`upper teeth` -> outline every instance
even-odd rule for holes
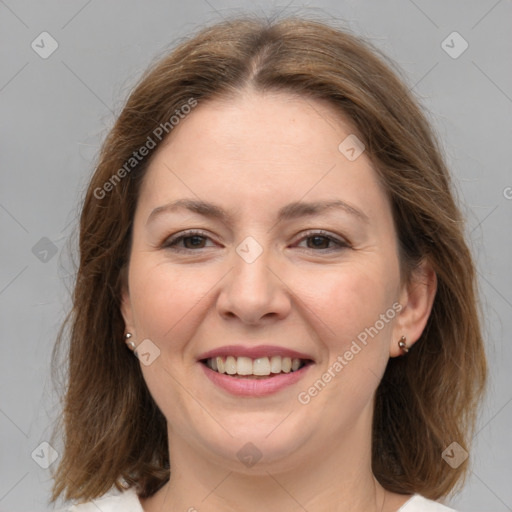
[[[223,357],[208,358],[206,363],[209,368],[220,373],[226,373],[232,375],[236,374],[241,375],[269,375],[272,373],[277,373],[295,371],[299,369],[301,365],[301,359],[287,357],[275,356],[252,359],[248,357],[235,357],[231,356]]]

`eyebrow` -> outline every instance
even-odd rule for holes
[[[320,214],[328,210],[337,209],[341,210],[367,223],[369,222],[369,218],[365,213],[341,200],[331,200],[329,201],[303,202],[301,201],[293,202],[281,208],[277,215],[277,222],[294,219],[306,216],[311,216]],[[226,224],[233,224],[233,216],[224,210],[219,206],[212,203],[200,200],[184,198],[156,207],[150,214],[145,224],[147,224],[162,214],[167,213],[171,213],[181,209],[185,209],[197,214],[220,220]]]

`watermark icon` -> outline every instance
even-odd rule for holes
[[[240,461],[249,468],[255,465],[262,457],[262,453],[252,442],[248,442],[237,452],[237,456]]]
[[[450,34],[443,40],[441,44],[441,48],[453,59],[457,59],[466,51],[469,46],[468,42],[461,36],[462,35],[455,31]]]
[[[180,120],[186,117],[198,103],[195,98],[189,98],[187,102],[177,109],[167,122],[159,124],[147,138],[145,143],[137,150],[133,152],[131,157],[104,183],[102,187],[98,187],[94,190],[93,194],[96,199],[101,200],[125,177],[152,151],[162,139],[171,132],[173,128],[179,124]]]
[[[510,186],[506,187],[505,187],[503,191],[503,196],[506,198],[504,199],[511,200],[512,198],[512,187]]]
[[[58,251],[57,247],[51,240],[46,237],[42,237],[32,248],[32,252],[41,262],[46,263],[52,259]]]
[[[47,469],[59,458],[59,454],[48,442],[44,441],[35,448],[31,454],[32,459],[43,469]]]
[[[160,355],[160,350],[158,346],[149,339],[145,339],[135,348],[134,353],[139,360],[143,365],[148,366],[152,364]]]
[[[252,236],[248,236],[236,247],[236,251],[243,260],[247,263],[251,264],[262,254],[263,250],[261,246]]]
[[[456,442],[452,442],[442,453],[442,457],[452,468],[456,469],[468,458],[469,454],[461,445]]]
[[[365,150],[365,146],[363,142],[354,134],[350,134],[339,144],[338,149],[349,161],[355,161]]]
[[[31,48],[43,59],[47,59],[56,51],[58,47],[58,42],[47,32],[45,31],[40,34],[33,40],[31,44]]]
[[[351,346],[343,354],[338,356],[328,369],[306,391],[301,391],[297,396],[298,401],[303,405],[309,404],[312,398],[316,397],[349,363],[368,343],[368,337],[373,339],[404,307],[396,301],[385,313],[380,315],[378,320],[371,326],[366,328],[357,335],[356,339],[352,340]]]

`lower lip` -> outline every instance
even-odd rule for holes
[[[293,372],[277,374],[266,379],[237,378],[226,374],[221,374],[212,370],[203,363],[199,363],[208,378],[216,385],[234,395],[239,396],[244,396],[261,397],[273,394],[286,387],[298,382],[306,373],[313,364],[307,364],[300,369]]]

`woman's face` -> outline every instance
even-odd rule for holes
[[[291,467],[298,462],[324,456],[342,438],[356,440],[370,431],[374,393],[390,356],[399,355],[398,340],[403,333],[416,339],[421,329],[409,333],[403,306],[408,301],[407,290],[401,287],[396,237],[390,205],[365,152],[357,145],[350,127],[327,104],[282,93],[263,94],[250,92],[231,100],[200,103],[173,131],[150,164],[141,189],[134,220],[127,289],[123,296],[122,314],[139,350],[143,376],[154,399],[168,421],[170,442],[242,471],[262,471],[267,467]]]

